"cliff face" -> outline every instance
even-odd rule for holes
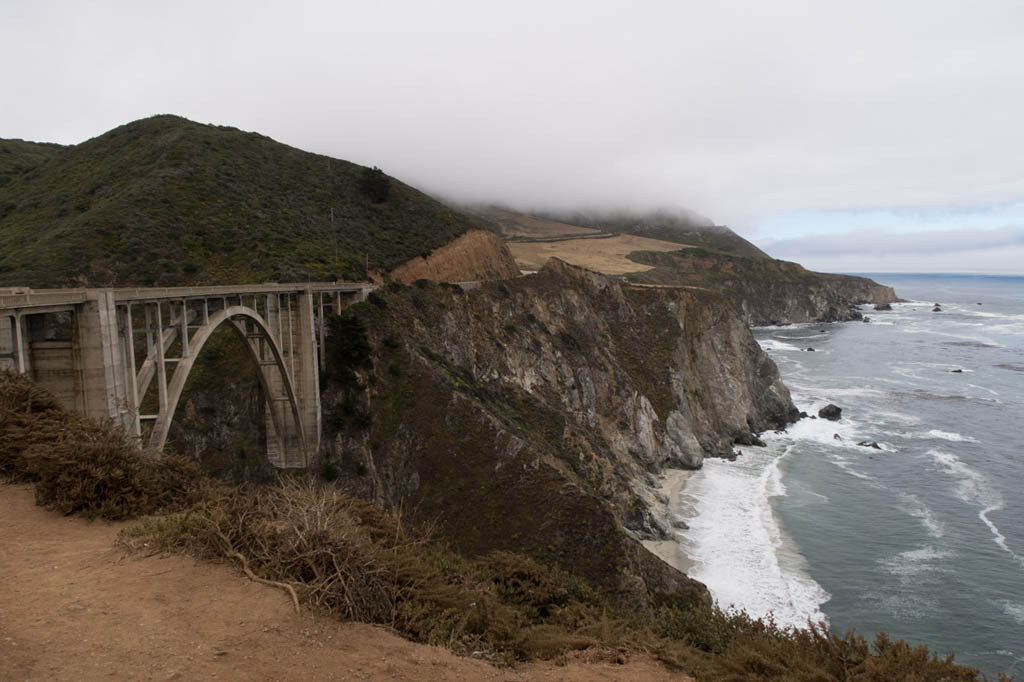
[[[688,249],[669,253],[641,252],[630,254],[632,260],[654,266],[654,270],[629,276],[630,280],[644,283],[698,286],[720,292],[731,299],[751,325],[760,325],[822,321],[843,321],[861,318],[861,314],[851,307],[863,303],[890,303],[898,300],[893,289],[862,277],[812,272],[795,263],[771,259],[753,259],[710,253],[701,249]]]
[[[502,240],[493,233],[483,230],[470,230],[449,243],[433,250],[429,255],[412,259],[397,266],[390,274],[392,279],[407,284],[420,279],[426,279],[438,282],[450,282],[506,279],[519,276],[519,271],[514,259]]]
[[[637,541],[665,536],[651,514],[653,475],[665,467],[699,467],[705,456],[730,454],[734,442],[750,442],[753,432],[784,425],[797,414],[773,362],[759,348],[742,319],[720,295],[708,291],[641,289],[553,260],[539,275],[488,284],[467,293],[449,286],[392,287],[352,310],[367,324],[373,368],[360,370],[361,391],[347,393],[336,386],[325,393],[325,421],[336,431],[325,440],[325,465],[342,472],[348,485],[379,502],[418,510],[417,515],[440,519],[442,532],[453,544],[470,553],[502,549],[522,551],[559,564],[628,599],[653,599],[668,593],[700,594],[702,589],[643,549]]]

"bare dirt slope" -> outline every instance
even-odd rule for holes
[[[407,284],[419,279],[427,279],[440,282],[449,282],[506,279],[518,276],[519,270],[514,259],[498,236],[485,230],[470,230],[449,243],[436,249],[425,257],[416,257],[396,267],[390,274],[393,279]]]
[[[644,657],[622,665],[573,661],[566,665],[540,664],[500,669],[481,661],[457,657],[443,649],[413,644],[375,626],[342,623],[308,613],[294,614],[288,598],[278,590],[249,582],[232,568],[199,563],[185,557],[127,556],[113,546],[121,525],[63,517],[35,507],[30,486],[0,486],[0,681],[199,680],[486,680],[651,681],[687,679]]]

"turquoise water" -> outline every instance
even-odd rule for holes
[[[735,462],[710,460],[686,487],[698,510],[683,543],[696,562],[693,576],[705,581],[718,601],[796,625],[825,618],[835,631],[854,629],[868,637],[878,630],[955,655],[957,660],[991,673],[1010,669],[1024,654],[1024,398],[1024,277],[870,275],[913,303],[895,304],[891,313],[863,308],[871,323],[816,324],[756,329],[755,336],[778,365],[798,407],[812,414],[829,402],[844,408],[840,422],[805,419],[781,434],[769,434],[767,448],[747,448]],[[876,441],[881,449],[858,446],[859,441]],[[943,312],[931,312],[937,301]]]

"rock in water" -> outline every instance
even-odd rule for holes
[[[858,446],[870,447],[876,449],[881,450],[880,446],[877,442],[871,441],[862,441],[857,443]]]
[[[805,351],[810,352],[815,352],[815,350],[813,347],[809,347],[805,349],[807,350]]]
[[[829,404],[819,410],[818,415],[819,417],[833,421],[838,421],[841,417],[841,408],[833,404]]]
[[[893,309],[889,303],[880,303],[874,305],[874,310],[879,311],[890,311]]]
[[[951,373],[963,373],[963,369],[953,369],[955,370],[951,370]]]
[[[942,308],[938,305],[937,304],[933,307],[932,312],[942,312]]]

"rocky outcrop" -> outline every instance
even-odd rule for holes
[[[834,421],[838,421],[841,417],[841,408],[833,404],[829,404],[818,411],[818,416],[824,419]]]
[[[670,253],[638,252],[628,255],[632,260],[654,266],[654,270],[628,275],[629,280],[657,284],[699,286],[721,292],[731,299],[752,326],[820,321],[825,322],[857,320],[863,317],[854,306],[867,303],[884,304],[898,301],[893,289],[862,277],[812,272],[795,263],[771,259],[754,259],[714,253],[703,249],[686,249]]]
[[[665,531],[648,512],[656,474],[666,467],[699,468],[705,456],[730,456],[734,441],[755,442],[755,432],[791,423],[798,415],[771,359],[760,349],[740,315],[720,294],[704,291],[643,288],[552,260],[538,275],[487,284],[468,292],[447,285],[390,286],[354,309],[368,329],[373,368],[361,372],[360,408],[373,418],[369,426],[344,426],[325,440],[324,460],[356,491],[379,502],[417,510],[417,516],[439,520],[443,535],[466,553],[511,549],[554,562],[627,599],[656,599],[669,593],[702,593],[702,589],[646,551],[637,540],[664,537]],[[325,393],[325,422],[341,403],[330,387]]]
[[[394,268],[390,274],[391,279],[408,284],[420,279],[425,279],[437,282],[457,282],[514,278],[520,274],[513,257],[501,239],[493,233],[485,230],[470,230],[449,243],[434,250],[427,256],[414,258]]]

